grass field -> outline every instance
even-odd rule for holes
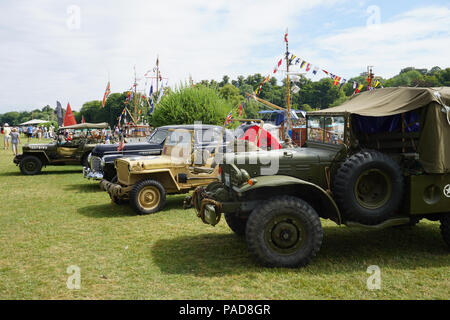
[[[23,176],[12,162],[12,153],[0,149],[0,299],[450,299],[450,254],[441,238],[439,224],[423,221],[417,227],[371,231],[341,227],[324,220],[324,239],[321,251],[308,267],[294,270],[260,268],[249,256],[244,241],[233,234],[223,221],[215,228],[202,224],[192,210],[182,210],[183,196],[169,196],[165,210],[154,215],[137,216],[128,205],[118,206],[111,203],[107,194],[99,189],[97,183],[83,179],[80,166],[46,167],[39,176]],[[378,265],[381,270],[381,290],[370,291],[365,287],[369,275],[366,271],[369,265]],[[66,271],[71,264],[81,268],[81,290],[69,290],[66,285],[68,275]]]

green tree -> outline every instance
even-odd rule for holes
[[[221,97],[219,93],[216,89],[199,85],[192,87],[183,87],[176,90],[171,94],[162,99],[151,117],[150,122],[153,126],[160,126],[174,124],[191,124],[196,121],[200,121],[204,124],[208,124],[223,125],[226,116],[233,108],[232,104],[227,100]]]

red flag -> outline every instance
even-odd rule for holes
[[[111,90],[110,92],[110,84],[109,80],[104,94],[104,95],[102,103],[102,107],[104,107],[106,102],[106,100],[110,94]]]
[[[341,78],[342,77],[335,77],[333,82],[333,86],[334,85],[336,86],[340,84]]]
[[[74,125],[77,124],[76,120],[72,112],[70,105],[70,103],[68,103],[67,108],[65,115],[64,122],[64,126]]]
[[[240,106],[239,115],[239,117],[242,116],[243,110],[243,103],[244,105],[243,101]]]
[[[287,38],[288,36],[288,31],[286,28],[286,31],[284,39],[287,44],[288,40]]]
[[[82,123],[85,123],[85,119],[83,115],[82,116]]]

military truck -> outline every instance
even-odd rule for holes
[[[15,164],[19,166],[21,172],[26,175],[32,175],[39,174],[43,167],[50,165],[61,165],[78,164],[86,166],[88,156],[96,145],[106,142],[104,138],[101,134],[101,130],[110,128],[108,123],[83,123],[75,125],[62,127],[58,129],[55,141],[47,144],[27,144],[22,147],[23,153],[16,156],[13,160]]]
[[[323,233],[320,218],[333,220],[338,225],[356,226],[368,228],[384,228],[403,225],[414,225],[422,219],[440,221],[443,239],[450,247],[450,106],[450,88],[385,88],[367,92],[354,96],[340,106],[307,113],[307,141],[305,147],[269,151],[226,153],[220,168],[220,181],[195,190],[192,200],[199,218],[206,224],[215,225],[220,221],[222,212],[229,227],[237,234],[245,237],[250,254],[263,265],[271,267],[299,267],[307,265],[320,250]]]
[[[152,156],[120,158],[115,160],[115,168],[117,172],[117,182],[110,182],[104,178],[100,183],[100,187],[109,193],[110,197],[114,203],[119,204],[129,201],[131,205],[138,214],[150,214],[158,212],[164,207],[167,194],[177,194],[186,193],[199,186],[206,185],[218,179],[218,169],[213,156],[223,144],[222,136],[217,140],[215,149],[211,152],[201,144],[195,143],[205,141],[205,138],[196,138],[195,133],[209,134],[202,131],[170,128],[163,146],[161,155]],[[215,127],[210,127],[210,135],[215,136]]]

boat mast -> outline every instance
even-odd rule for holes
[[[157,55],[156,68],[156,96],[158,96],[159,86],[158,88],[159,80],[159,55]]]
[[[286,34],[285,38],[286,46],[286,86],[287,94],[286,96],[287,100],[288,120],[288,131],[290,131],[292,129],[291,124],[291,116],[290,97],[290,88],[289,69],[289,63],[290,65],[289,59],[288,42],[287,38],[288,34],[288,29],[286,29]]]
[[[137,82],[136,73],[136,69],[134,66],[134,75],[135,73],[134,81],[134,108],[135,106],[134,115],[134,120],[135,126],[137,123]]]

